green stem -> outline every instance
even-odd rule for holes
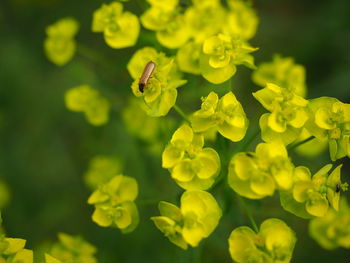
[[[159,200],[157,199],[144,199],[146,200],[141,200],[136,202],[138,205],[143,206],[158,204]]]
[[[86,58],[99,65],[101,65],[107,68],[115,68],[115,66],[113,65],[107,60],[97,52],[95,50],[80,43],[78,43],[77,46],[77,53]]]
[[[142,12],[146,9],[145,2],[146,1],[139,0],[135,1],[137,2],[137,6],[139,7]]]
[[[203,240],[199,245],[198,247],[194,248],[192,248],[193,252],[193,258],[192,262],[195,263],[199,263],[203,262],[201,260],[202,251],[204,243],[203,245],[203,241],[204,242]]]
[[[245,151],[249,146],[257,137],[260,133],[260,129],[258,129],[248,136],[246,138],[243,142],[238,145],[236,149],[235,148],[232,154],[225,152],[224,152],[223,156],[232,156],[237,153],[240,152]],[[228,160],[222,163],[222,165],[220,173],[215,182],[210,189],[212,190],[220,186],[224,178],[225,178],[223,170],[224,168],[228,169],[229,159]]]
[[[300,146],[301,145],[306,143],[314,139],[315,137],[313,136],[312,136],[308,137],[308,138],[301,141],[293,144],[286,148],[289,150],[291,150]]]
[[[185,113],[184,113],[180,107],[175,104],[173,107],[174,109],[186,122],[191,123],[189,119]]]
[[[242,206],[250,221],[252,226],[256,233],[260,232],[259,231],[259,230],[255,221],[250,210],[245,202],[244,198],[243,198],[237,194],[237,198],[241,206]]]

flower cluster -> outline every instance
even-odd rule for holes
[[[303,166],[295,167],[286,151],[303,144],[295,150],[311,155],[325,148],[325,144],[329,144],[331,160],[335,161],[345,156],[350,157],[350,104],[345,104],[334,98],[324,97],[306,100],[305,68],[295,63],[293,59],[275,55],[272,62],[263,63],[256,69],[252,53],[258,49],[250,45],[249,41],[256,33],[258,19],[249,2],[244,0],[227,0],[224,6],[220,0],[192,0],[192,5],[176,0],[147,0],[149,6],[140,17],[141,24],[147,29],[155,32],[155,38],[165,49],[161,52],[150,46],[142,47],[133,54],[127,65],[127,69],[133,80],[131,89],[136,98],[131,99],[122,111],[122,118],[129,133],[147,143],[158,156],[162,149],[162,167],[169,170],[172,178],[183,190],[179,206],[163,201],[159,202],[160,215],[151,218],[157,228],[174,244],[184,249],[197,246],[215,230],[222,215],[221,208],[213,195],[205,190],[218,193],[218,200],[225,202],[230,198],[231,190],[221,186],[225,181],[237,194],[250,199],[262,199],[279,191],[281,206],[287,211],[301,218],[311,219],[310,234],[324,247],[330,250],[339,246],[350,248],[349,208],[345,201],[340,199],[340,192],[347,190],[349,184],[341,182],[340,164],[333,171],[329,163],[312,176],[310,170]],[[139,213],[135,201],[138,195],[138,185],[135,179],[120,174],[122,167],[119,159],[111,156],[97,156],[90,161],[90,166],[84,177],[86,183],[93,191],[87,202],[95,207],[92,219],[98,226],[119,228],[124,234],[133,231],[139,223]],[[249,152],[248,148],[255,138],[245,138],[249,122],[242,105],[231,91],[224,94],[211,91],[202,101],[200,109],[187,116],[177,105],[178,89],[186,83],[183,72],[200,75],[212,84],[220,84],[230,79],[236,72],[238,64],[255,70],[252,79],[261,89],[252,94],[268,112],[262,115],[259,120],[262,142],[258,143],[254,152]],[[295,234],[288,225],[279,219],[272,218],[264,221],[258,230],[254,221],[250,218],[255,230],[242,226],[233,230],[229,239],[229,249],[232,259],[237,262],[290,262],[296,241]],[[136,45],[140,30],[138,16],[124,10],[123,4],[115,1],[103,5],[93,13],[92,32],[102,32],[108,46],[118,49]],[[66,106],[70,110],[83,113],[90,124],[98,126],[108,122],[111,105],[98,91],[87,85],[81,85],[68,90],[65,95]],[[78,23],[74,19],[66,18],[47,28],[48,37],[45,41],[45,49],[50,60],[59,65],[65,64],[73,56],[75,49],[74,36],[78,29]],[[45,263],[94,263],[96,248],[77,237],[59,234],[60,241],[45,257]],[[24,249],[23,240],[11,240],[0,235],[0,258],[12,259],[21,253],[32,253]],[[168,144],[164,147],[163,143],[168,140],[174,126],[173,119],[165,117],[173,107],[187,123],[180,126],[173,134]],[[204,138],[217,136],[227,138],[214,141],[215,148],[204,147]],[[232,154],[232,143],[241,142],[234,146],[233,155],[227,168],[228,157]],[[218,151],[222,158],[222,169]]]
[[[200,57],[200,67],[201,73],[205,79],[206,79],[210,82],[217,84],[224,82],[231,78],[236,72],[236,65],[242,64],[250,68],[255,69],[254,59],[249,53],[256,51],[258,49],[252,47],[243,40],[234,38],[228,35],[222,34],[218,34],[218,35],[210,37],[204,41],[202,51],[203,53]]]
[[[204,144],[204,140],[203,135],[194,133],[191,127],[185,124],[184,124],[174,132],[169,145],[165,149],[162,155],[162,164],[163,168],[167,168],[171,173],[171,175],[178,185],[187,190],[205,190],[211,187],[220,171],[220,160],[219,156],[215,150],[211,148],[203,148]]]
[[[66,91],[65,96],[65,103],[67,108],[72,111],[79,112],[83,112],[88,122],[94,126],[98,126],[103,125],[107,123],[109,119],[110,104],[108,100],[101,96],[99,92],[88,85],[81,85],[72,88]]]
[[[308,101],[299,96],[287,89],[283,88],[271,83],[267,83],[265,88],[253,93],[253,95],[263,106],[265,108],[271,112],[262,115],[259,122],[263,141],[269,142],[277,140],[281,140],[285,144],[289,144],[298,138],[305,124],[309,117],[307,109]]]
[[[151,6],[141,17],[141,22],[145,28],[151,30],[156,31],[156,36],[159,42],[166,47],[171,48],[177,48],[181,47],[185,43],[186,43],[190,35],[188,28],[182,26],[185,22],[185,17],[181,9],[178,4],[178,0],[169,0],[161,1],[151,0],[147,0]]]
[[[79,28],[78,22],[73,18],[67,17],[69,18],[63,18],[51,25],[46,28],[46,32],[47,36],[44,42],[44,48],[47,58],[53,63],[59,66],[63,66],[64,65],[71,60],[75,53],[76,49],[76,43],[74,38]]]
[[[130,177],[122,175],[117,175],[105,184],[99,186],[99,188],[92,193],[88,200],[88,203],[95,206],[95,209],[92,216],[92,220],[100,226],[105,227],[113,226],[119,228],[124,233],[128,233],[134,230],[138,224],[139,218],[138,210],[134,202],[138,194],[138,186],[136,180]]]
[[[232,259],[239,263],[260,262],[269,262],[284,263],[290,262],[296,241],[295,234],[289,226],[280,219],[271,218],[264,221],[261,225],[258,233],[254,232],[251,228],[244,226],[239,227],[233,230],[229,238],[229,248]]]
[[[255,35],[258,22],[255,12],[246,1],[234,0],[228,1],[228,9],[224,8],[218,0],[192,1],[194,5],[186,7],[180,4],[178,0],[157,1],[153,0],[146,0],[150,3],[150,7],[141,17],[141,22],[145,28],[155,31],[157,39],[163,46],[174,49],[178,49],[177,56],[177,60],[179,67],[182,71],[194,74],[202,74],[204,78],[213,83],[221,83],[227,80],[235,74],[236,70],[236,65],[242,64],[255,69],[253,58],[249,53],[258,50],[250,46],[247,41]]]
[[[201,109],[197,111],[192,115],[191,120],[191,124],[195,132],[205,132],[211,129],[215,129],[223,136],[229,139],[234,142],[240,141],[245,136],[248,126],[248,120],[242,107],[240,103],[232,92],[226,93],[220,100],[218,96],[215,92],[211,92],[206,98],[202,98],[202,102]]]
[[[280,195],[281,203],[284,209],[300,217],[304,218],[321,217],[325,216],[330,206],[337,212],[339,207],[340,191],[347,191],[347,183],[342,184],[341,182],[340,173],[341,165],[337,166],[329,175],[329,172],[333,165],[329,164],[322,168],[315,174],[311,178],[311,174],[308,168],[302,166],[295,168],[294,175],[294,181],[293,188],[288,192],[281,192]]]
[[[174,244],[186,250],[188,246],[197,247],[201,240],[209,236],[217,226],[222,214],[221,210],[214,197],[208,192],[197,190],[191,190],[183,193],[181,197],[181,203],[180,208],[170,203],[163,201],[159,203],[159,208],[161,216],[153,217],[151,218],[159,230],[163,232],[166,237]]]
[[[306,97],[307,89],[305,81],[305,68],[301,65],[294,63],[294,59],[290,57],[282,57],[276,54],[271,62],[267,62],[260,64],[257,68],[253,73],[252,78],[255,83],[260,86],[264,88],[267,83],[272,83],[287,89],[302,97]]]
[[[233,190],[242,196],[253,199],[259,199],[273,195],[276,189],[283,190],[290,190],[293,183],[293,176],[294,166],[289,159],[287,151],[283,144],[277,141],[269,143],[261,143],[257,145],[255,153],[247,152],[241,152],[233,156],[230,162],[229,168],[228,181],[229,184]]]
[[[102,4],[102,6],[93,13],[92,32],[102,32],[104,37],[105,42],[111,47],[117,49],[133,46],[137,41],[140,29],[140,25],[137,16],[127,11],[123,12],[123,5],[118,2],[113,2],[109,4]]]
[[[324,249],[335,249],[341,247],[349,249],[350,247],[350,207],[347,202],[345,198],[340,203],[340,208],[338,212],[334,210],[329,210],[325,216],[319,218],[315,218],[311,220],[309,226],[309,230],[311,237],[317,241]]]
[[[309,102],[309,108],[311,117],[306,124],[306,127],[310,133],[312,135],[320,139],[327,139],[329,143],[330,156],[333,162],[334,161],[343,157],[346,156],[350,157],[350,104],[343,103],[334,98],[328,97],[323,97],[319,98],[313,99]]]
[[[65,233],[58,233],[58,239],[59,241],[53,244],[49,253],[45,255],[45,263],[60,263],[58,262],[67,263],[73,262],[76,263],[96,263],[97,261],[94,254],[96,253],[97,249],[92,245],[79,236],[72,236]]]
[[[177,69],[174,59],[166,57],[164,53],[158,53],[154,48],[146,47],[137,51],[130,60],[127,67],[130,74],[134,80],[131,87],[132,91],[136,97],[139,97],[143,99],[145,107],[144,108],[148,115],[155,117],[163,116],[166,115],[175,104],[177,96],[177,88],[185,84],[186,80],[181,79],[182,75]],[[139,89],[139,79],[145,66],[149,61],[153,61],[156,65],[153,73],[147,84],[147,86],[143,93]]]
[[[115,175],[120,173],[122,170],[122,164],[120,159],[114,156],[101,155],[97,155],[90,160],[88,170],[85,172],[84,177],[85,182],[88,187],[93,190],[97,189],[101,185],[106,183],[112,179]]]

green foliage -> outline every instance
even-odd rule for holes
[[[328,144],[328,140],[325,138],[319,139],[321,138],[313,138],[313,139],[295,148],[295,151],[300,155],[308,157],[315,157],[321,154],[325,151],[326,151]],[[299,143],[311,137],[311,135],[308,131],[308,130],[304,128],[301,132],[298,138],[295,142],[295,143]]]
[[[127,106],[123,109],[122,113],[122,117],[127,130],[131,134],[136,137],[140,139],[147,144],[149,151],[157,155],[158,155],[163,151],[164,145],[163,138],[168,136],[171,130],[173,130],[175,123],[174,119],[169,116],[165,118],[166,117],[159,117],[157,118],[149,116],[144,109],[145,106],[142,101],[135,98],[130,98]]]
[[[10,192],[8,185],[2,180],[0,178],[0,209],[4,208],[9,202],[10,200],[11,195]],[[0,220],[0,224],[1,226],[1,222]]]

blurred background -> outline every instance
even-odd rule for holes
[[[250,225],[245,214],[233,201],[230,213],[223,218],[217,230],[198,249],[185,251],[171,244],[148,218],[159,214],[156,203],[139,204],[141,220],[139,226],[132,234],[124,235],[117,229],[99,227],[91,221],[92,207],[85,203],[90,193],[83,180],[83,176],[92,157],[99,154],[117,156],[123,161],[123,173],[138,179],[140,189],[139,200],[151,199],[177,202],[177,195],[182,191],[171,180],[166,170],[161,168],[161,158],[148,151],[148,145],[127,132],[120,113],[131,95],[130,86],[132,80],[127,71],[126,65],[132,54],[140,47],[151,45],[172,55],[173,51],[166,50],[155,42],[154,33],[143,29],[136,47],[118,50],[111,49],[104,42],[100,34],[91,33],[92,12],[101,5],[101,1],[35,0],[0,0],[0,179],[7,184],[10,191],[10,201],[2,211],[7,236],[27,238],[27,247],[33,249],[48,241],[56,240],[57,231],[81,235],[97,247],[99,262],[194,262],[232,262],[228,252],[227,239],[233,228],[243,224]],[[349,0],[317,1],[289,0],[255,0],[254,5],[260,18],[258,33],[251,42],[253,46],[261,47],[259,51],[253,54],[258,64],[272,59],[273,53],[294,57],[296,62],[306,67],[307,75],[308,98],[331,96],[350,103],[350,4]],[[248,201],[259,225],[267,217],[277,217],[283,219],[296,231],[298,239],[294,254],[293,262],[349,262],[350,251],[343,249],[332,251],[323,250],[308,234],[307,221],[281,210],[277,194],[272,198],[267,198],[261,201]],[[45,27],[66,16],[74,16],[80,23],[80,30],[76,39],[89,49],[76,54],[74,60],[63,67],[57,67],[46,59],[43,50]],[[94,127],[87,123],[82,114],[69,112],[64,105],[64,91],[79,84],[89,84],[98,89],[111,101],[113,109],[108,125],[100,127]],[[258,114],[265,112],[250,94],[259,88],[251,81],[251,70],[240,66],[233,80],[233,90],[242,103],[253,126],[257,124]],[[200,104],[199,96],[206,95],[213,86],[193,76],[184,75],[190,82],[179,90],[178,104],[187,112],[197,109]],[[328,152],[314,159],[291,155],[295,165],[307,165],[313,172],[330,162]],[[140,15],[147,6],[144,1],[131,1],[125,4],[126,9]],[[350,181],[350,163],[348,158],[343,158],[343,181]],[[182,120],[171,110],[170,114],[177,124]]]

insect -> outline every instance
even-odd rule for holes
[[[336,186],[336,193],[339,193],[341,189],[340,183],[337,183]]]
[[[139,87],[139,91],[142,93],[144,92],[144,88],[145,88],[156,66],[157,65],[153,62],[151,61],[147,63],[139,80],[139,84],[138,82]]]
[[[249,157],[253,158],[254,156],[252,153],[248,152],[245,154]]]

